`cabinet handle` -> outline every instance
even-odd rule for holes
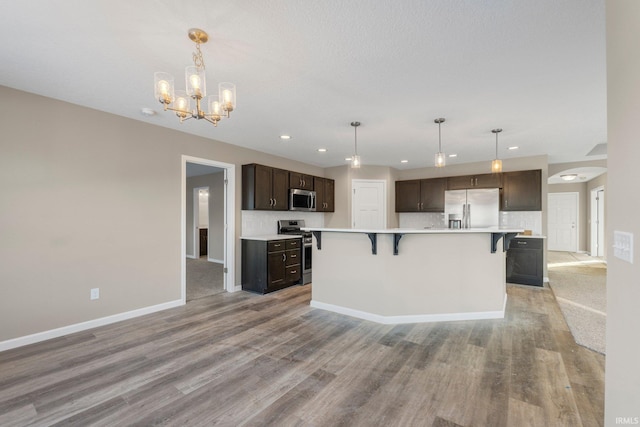
[[[274,201],[273,206],[275,207],[277,204],[277,199],[274,198],[273,201]]]
[[[293,270],[292,269],[291,274],[293,274],[297,273],[297,270]]]
[[[420,202],[418,202],[417,205],[417,209],[420,210]]]
[[[473,178],[470,178],[470,185],[473,186]]]
[[[478,185],[478,181],[476,177],[475,179],[475,185],[477,186]]]
[[[286,254],[283,253],[283,262],[286,261]]]

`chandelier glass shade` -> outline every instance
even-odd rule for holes
[[[203,119],[216,125],[223,117],[230,118],[230,112],[236,108],[236,86],[232,83],[225,82],[218,84],[218,94],[207,96],[207,89],[204,60],[199,46],[208,41],[208,34],[201,29],[193,28],[188,31],[189,38],[196,44],[196,50],[193,54],[194,65],[190,65],[185,68],[185,91],[175,90],[174,79],[171,74],[164,72],[154,72],[154,96],[163,106],[165,111],[174,111],[180,122],[193,118],[198,119]]]

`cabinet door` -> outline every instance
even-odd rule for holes
[[[541,193],[541,170],[531,170],[527,171],[507,172],[503,173],[503,194],[501,210],[506,211],[541,211],[542,198]]]
[[[289,175],[288,171],[274,168],[272,171],[272,197],[274,201],[272,208],[274,210],[288,210],[288,192]]]
[[[314,177],[312,176],[296,172],[289,172],[289,188],[296,189],[314,190]]]
[[[447,178],[447,190],[455,190],[472,188],[474,181],[475,176],[456,176]]]
[[[420,202],[421,184],[420,180],[410,180],[408,181],[396,181],[395,184],[396,193],[395,208],[396,212],[416,212],[420,211]]]
[[[332,179],[325,179],[324,196],[324,212],[335,212],[335,181]]]
[[[254,195],[255,209],[268,210],[272,209],[272,168],[260,165],[254,165],[255,170],[254,181],[255,182],[246,184],[254,186]]]
[[[316,211],[321,212],[325,211],[325,179],[320,177],[314,177],[314,186],[316,193]]]
[[[447,185],[447,178],[435,178],[433,179],[429,179],[421,180],[421,203],[420,205],[421,211],[428,212],[444,212],[445,202],[445,192]]]
[[[275,252],[268,253],[267,258],[268,268],[268,277],[267,284],[268,288],[278,287],[285,283],[286,276],[285,259],[285,251]]]
[[[474,184],[472,188],[502,188],[502,173],[490,173],[486,174],[475,175],[473,179]]]

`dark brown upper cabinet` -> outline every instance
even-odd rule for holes
[[[502,188],[503,184],[502,179],[502,174],[498,173],[490,173],[488,174],[482,174],[461,176],[449,177],[447,179],[447,189],[450,190],[481,188]]]
[[[289,171],[256,164],[242,165],[242,210],[280,210],[284,211],[288,210]]]
[[[541,178],[541,170],[526,170],[528,171],[503,172],[503,188],[501,202],[501,211],[542,211]]]
[[[317,177],[313,177],[314,183],[314,188],[316,192],[316,211],[321,212],[335,212],[335,207],[334,203],[335,195],[335,182],[333,179]]]
[[[447,186],[447,178],[434,178],[431,179],[396,181],[396,212],[444,212],[444,197]]]
[[[289,189],[295,189],[314,190],[314,177],[312,176],[296,172],[289,172]]]

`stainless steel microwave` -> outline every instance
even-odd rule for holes
[[[299,189],[291,189],[290,192],[289,206],[289,210],[294,211],[316,211],[316,191],[311,191]]]

